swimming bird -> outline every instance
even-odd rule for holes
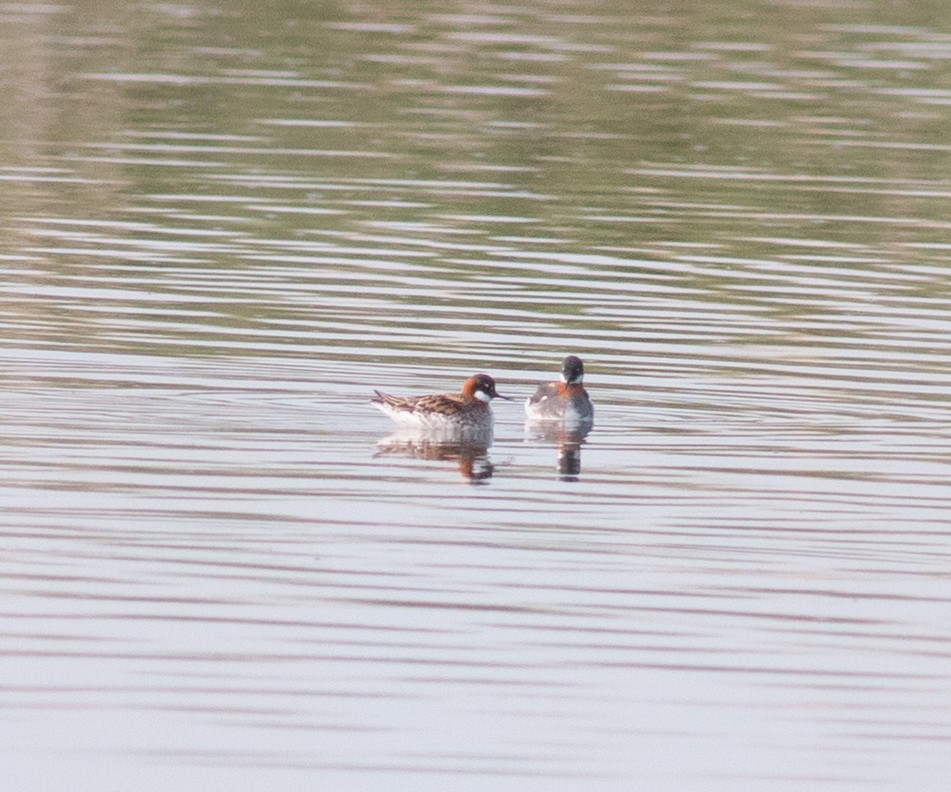
[[[569,355],[564,358],[559,381],[540,385],[534,395],[528,398],[525,404],[525,411],[528,418],[534,421],[592,422],[594,412],[592,403],[583,385],[584,371],[583,363],[580,358],[574,355]]]
[[[403,428],[448,434],[466,434],[491,432],[493,425],[493,416],[489,404],[493,398],[510,399],[498,393],[493,378],[485,374],[476,374],[466,380],[459,394],[441,394],[410,397],[397,397],[375,390],[376,396],[370,402]]]

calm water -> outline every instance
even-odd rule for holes
[[[0,4],[0,379],[0,747],[6,788],[21,790],[313,789],[446,790],[732,790],[945,789],[951,770],[951,269],[951,12],[945,3],[783,2],[593,4],[547,1],[525,4],[414,3]],[[496,442],[488,449],[448,448],[391,439],[392,426],[367,403],[374,386],[405,395],[455,389],[472,372],[488,371],[516,402],[496,402]],[[520,403],[569,351],[584,357],[598,421],[586,438],[525,428]]]

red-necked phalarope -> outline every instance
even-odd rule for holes
[[[465,381],[460,394],[443,394],[412,397],[397,397],[375,390],[376,396],[370,402],[402,427],[426,431],[447,432],[486,432],[492,430],[493,418],[489,403],[494,398],[509,399],[497,393],[495,381],[487,374],[476,374]]]
[[[525,412],[529,419],[541,421],[592,422],[593,418],[593,406],[583,384],[584,370],[582,360],[571,354],[563,359],[560,381],[540,385],[535,394],[525,402]]]

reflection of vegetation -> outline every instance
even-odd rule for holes
[[[267,322],[374,323],[381,305],[400,307],[418,333],[467,322],[471,306],[558,317],[562,327],[609,332],[618,325],[593,315],[579,294],[599,288],[599,300],[635,300],[638,283],[677,287],[699,300],[756,306],[767,297],[745,275],[786,283],[761,265],[776,260],[854,268],[857,277],[898,261],[943,256],[947,212],[949,156],[944,108],[951,65],[933,31],[945,30],[951,11],[937,1],[899,10],[810,6],[809,12],[755,2],[639,5],[636,16],[620,1],[575,14],[559,3],[497,8],[475,19],[460,4],[437,13],[409,1],[351,7],[342,3],[230,3],[225,7],[79,5],[48,13],[11,12],[0,42],[0,67],[13,89],[1,109],[3,166],[12,174],[0,200],[7,249],[36,248],[36,228],[49,221],[62,231],[40,244],[47,279],[70,284],[93,277],[97,255],[130,259],[115,277],[133,277],[153,249],[164,280],[122,305],[144,307],[164,295],[195,297],[221,283],[211,307],[195,304],[213,326],[233,331]],[[234,299],[228,280],[241,271],[260,276],[269,264],[327,302],[320,310],[279,300],[280,290],[241,288]],[[145,216],[154,233],[119,224],[93,233],[69,218],[140,221]],[[550,251],[555,264],[567,254],[603,255],[574,262],[566,274],[544,269],[536,255]],[[335,313],[329,306],[368,297],[373,306]],[[154,245],[162,239],[183,246],[176,257]],[[657,280],[657,261],[679,264]]]

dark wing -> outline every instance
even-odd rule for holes
[[[376,397],[371,399],[371,403],[384,404],[394,410],[411,412],[414,408],[414,406],[419,397],[399,397],[375,390]]]
[[[452,415],[457,413],[463,402],[462,397],[454,394],[446,394],[409,397],[398,397],[375,390],[376,396],[371,402],[388,405],[393,410],[410,413],[421,412],[432,414]]]
[[[557,397],[558,393],[558,383],[547,383],[539,386],[534,395],[530,396],[529,403],[534,406],[539,406],[548,399]]]
[[[453,394],[441,394],[437,395],[418,397],[413,400],[412,410],[422,412],[429,414],[437,414],[446,416],[450,416],[458,414],[465,403],[463,398],[459,395]]]

